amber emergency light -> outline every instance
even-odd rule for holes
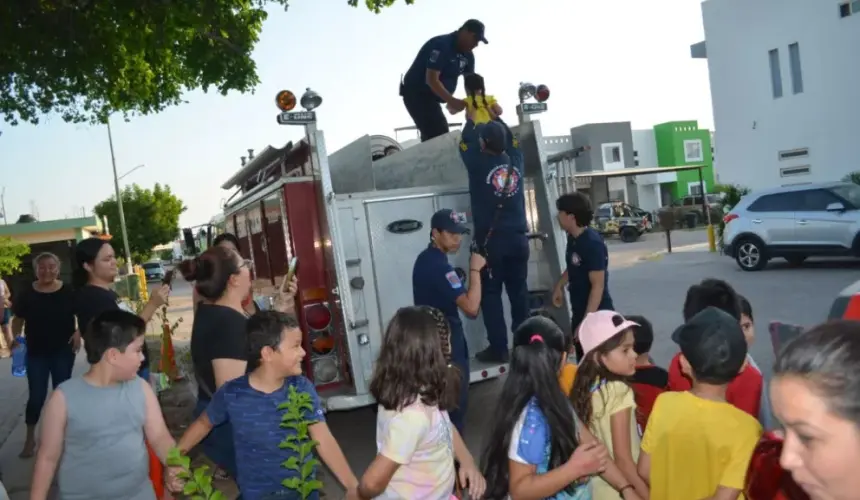
[[[296,97],[291,91],[285,90],[281,90],[276,96],[276,104],[279,109],[283,112],[287,112],[292,111],[296,107],[297,101]]]

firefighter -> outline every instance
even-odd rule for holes
[[[502,303],[502,287],[506,291],[511,307],[512,330],[516,329],[528,316],[528,295],[527,282],[529,251],[528,230],[523,189],[523,163],[519,147],[506,125],[498,120],[477,127],[474,133],[464,132],[460,146],[461,156],[466,166],[469,180],[470,201],[475,230],[473,241],[478,251],[486,257],[488,263],[482,277],[483,289],[481,307],[489,345],[486,349],[476,354],[476,359],[483,362],[507,362],[509,357],[507,328]]]
[[[400,92],[405,106],[421,136],[421,141],[424,142],[447,133],[449,129],[447,120],[439,103],[446,103],[452,113],[459,112],[465,108],[465,102],[453,96],[461,75],[475,73],[475,63],[473,51],[480,42],[487,43],[484,24],[477,20],[472,19],[465,22],[460,29],[452,33],[433,37],[423,45],[411,66],[403,78],[400,87]]]
[[[449,412],[452,422],[462,435],[464,431],[465,414],[467,409],[469,374],[469,353],[463,326],[459,313],[460,309],[469,317],[476,317],[481,307],[481,271],[486,264],[485,258],[479,254],[471,253],[467,282],[449,262],[447,255],[456,252],[459,248],[464,234],[468,234],[469,230],[465,225],[465,215],[448,209],[443,209],[436,212],[431,219],[430,245],[418,255],[414,265],[412,278],[414,304],[418,306],[429,306],[438,309],[444,313],[451,326],[451,339],[452,361],[460,371],[459,401],[457,410]]]

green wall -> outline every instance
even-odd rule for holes
[[[702,169],[703,178],[705,185],[705,191],[709,193],[713,192],[715,183],[713,169],[713,156],[711,152],[711,142],[710,131],[703,129],[699,129],[697,121],[678,121],[659,124],[653,127],[657,150],[658,166],[662,167],[692,165],[701,164],[706,166]],[[699,175],[697,170],[675,172],[678,180],[672,184],[672,191],[675,199],[688,195],[688,183],[699,181]],[[685,157],[684,140],[700,140],[702,145],[702,161],[686,162]]]

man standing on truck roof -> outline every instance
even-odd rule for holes
[[[470,202],[475,228],[474,241],[479,252],[487,258],[488,264],[482,276],[483,290],[481,306],[489,347],[476,354],[476,359],[483,362],[505,363],[509,359],[508,333],[502,302],[502,286],[507,293],[511,307],[511,330],[515,330],[528,316],[528,297],[527,280],[529,252],[528,229],[523,188],[523,162],[519,147],[506,125],[498,120],[476,127],[474,132],[464,131],[460,146],[461,156],[466,166],[469,180]]]
[[[459,249],[463,234],[468,234],[469,230],[465,225],[465,215],[448,209],[443,209],[436,212],[431,219],[431,241],[427,248],[418,255],[414,265],[412,278],[414,304],[418,306],[429,306],[438,309],[444,313],[451,326],[451,339],[452,361],[460,371],[459,401],[457,410],[449,412],[451,421],[462,435],[464,431],[465,416],[467,408],[469,385],[469,352],[459,310],[471,317],[477,316],[481,305],[481,271],[487,263],[483,256],[473,253],[470,258],[468,287],[449,262],[447,255],[455,252]]]
[[[466,102],[453,96],[461,75],[475,73],[475,63],[473,51],[480,42],[487,43],[484,24],[477,20],[472,19],[465,22],[461,28],[455,32],[434,37],[424,44],[401,82],[400,91],[405,106],[421,136],[422,143],[449,132],[448,122],[439,103],[445,103],[455,112],[463,111]]]

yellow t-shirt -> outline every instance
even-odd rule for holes
[[[762,427],[754,417],[728,403],[702,399],[689,392],[666,392],[657,397],[641,444],[641,451],[650,455],[650,486],[651,498],[666,500],[687,500],[711,497],[720,486],[739,490],[743,490],[747,468],[754,449],[762,433]]]
[[[592,393],[592,419],[590,427],[597,439],[605,445],[614,460],[611,425],[611,416],[623,411],[628,412],[630,421],[629,426],[631,449],[634,462],[638,461],[640,449],[640,439],[636,423],[634,394],[629,385],[619,381],[611,381],[604,384]],[[617,500],[620,493],[598,475],[592,482],[593,488],[593,500]]]
[[[560,386],[565,395],[569,395],[572,390],[577,369],[577,365],[571,363],[567,363],[562,369],[558,377]]]
[[[472,96],[467,96],[464,100],[467,106],[468,113],[475,125],[484,124],[491,121],[489,110],[490,107],[497,103],[497,99],[489,94],[482,99],[477,99],[477,104]],[[482,105],[486,102],[486,106]]]

